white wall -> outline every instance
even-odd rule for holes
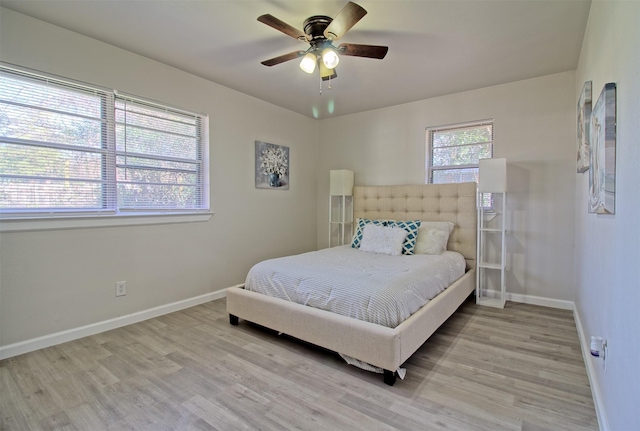
[[[6,345],[189,298],[242,283],[251,265],[264,258],[308,251],[316,248],[316,192],[317,122],[154,61],[6,9],[0,9],[0,60],[123,91],[210,115],[211,204],[215,214],[209,222],[182,224],[8,233],[0,235],[0,346]],[[289,191],[257,190],[254,185],[254,140],[261,140],[290,147],[291,185]],[[128,295],[122,298],[114,298],[114,282],[127,280]]]
[[[638,365],[640,358],[640,212],[640,73],[640,1],[593,1],[577,71],[574,100],[578,100],[583,83],[591,79],[593,87],[594,106],[605,83],[613,82],[617,84],[616,196],[615,215],[587,214],[588,190],[588,172],[576,175],[575,205],[576,223],[576,307],[586,336],[599,335],[607,338],[609,347],[606,373],[601,359],[590,359],[604,403],[606,417],[611,430],[637,430],[640,423],[640,373]]]
[[[411,183],[423,183],[425,177],[426,127],[493,118],[495,136],[494,157],[507,157],[509,172],[507,262],[507,289],[509,293],[573,301],[574,245],[573,223],[575,178],[575,116],[574,71],[456,94],[320,121],[318,181],[318,245],[327,246],[328,193],[329,169],[350,169],[354,171],[356,185],[377,185]]]

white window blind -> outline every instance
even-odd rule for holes
[[[23,212],[80,211],[93,211],[106,209],[113,192],[109,187],[106,180],[104,159],[107,154],[107,121],[104,114],[113,96],[103,91],[95,90],[47,79],[35,79],[31,76],[14,71],[7,73],[3,71],[0,80],[0,209]]]
[[[478,176],[478,159],[493,158],[493,119],[478,122],[436,127],[427,129],[427,183],[444,183],[477,182]]]
[[[204,200],[204,177],[202,159],[202,122],[199,116],[188,114],[132,99],[116,96],[115,107],[116,129],[116,174],[118,202],[121,210],[176,209],[200,209]]]
[[[189,212],[208,211],[208,177],[205,154],[207,117],[171,108],[154,102],[120,96],[114,91],[0,65],[0,215],[4,217],[57,216],[88,214],[115,214],[137,212],[160,212],[174,211]]]

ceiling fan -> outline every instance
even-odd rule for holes
[[[261,15],[257,20],[300,41],[309,43],[310,47],[305,51],[299,50],[260,62],[266,66],[272,66],[298,58],[303,57],[300,66],[302,70],[308,73],[313,73],[317,64],[319,69],[322,80],[327,80],[337,77],[335,69],[339,62],[339,55],[383,59],[389,50],[387,46],[368,45],[343,43],[337,47],[331,42],[339,39],[361,19],[368,13],[365,9],[353,2],[348,2],[334,18],[322,15],[317,15],[307,18],[303,24],[304,32],[301,31],[269,14]]]

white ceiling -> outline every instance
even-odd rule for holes
[[[141,1],[105,0],[0,0],[0,5],[164,63],[309,117],[324,118],[369,110],[447,94],[576,69],[590,7],[590,0],[423,0],[355,0],[369,13],[337,42],[383,45],[389,46],[389,54],[382,60],[343,56],[337,70],[339,77],[332,81],[332,90],[325,81],[321,95],[319,74],[309,75],[301,71],[297,59],[271,67],[261,66],[260,61],[297,50],[304,50],[309,46],[257,21],[258,16],[268,13],[301,30],[305,19],[312,15],[336,16],[347,0],[305,1],[277,0],[155,0]]]

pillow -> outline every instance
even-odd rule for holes
[[[363,230],[366,225],[371,223],[375,225],[384,226],[386,225],[385,221],[381,220],[376,220],[364,219],[358,218],[356,222],[356,230],[352,240],[351,247],[354,248],[359,248],[362,238]]]
[[[448,238],[454,227],[454,224],[450,222],[429,222],[423,221],[420,227],[417,240],[416,245],[414,250],[415,254],[442,254],[447,248]]]
[[[414,250],[421,222],[420,220],[407,221],[403,221],[387,220],[387,226],[400,228],[406,231],[407,235],[405,240],[403,244],[403,248],[402,253],[408,255],[414,254]]]
[[[402,254],[403,244],[407,235],[407,231],[396,227],[386,227],[370,223],[365,225],[359,250],[367,252],[397,256]]]

